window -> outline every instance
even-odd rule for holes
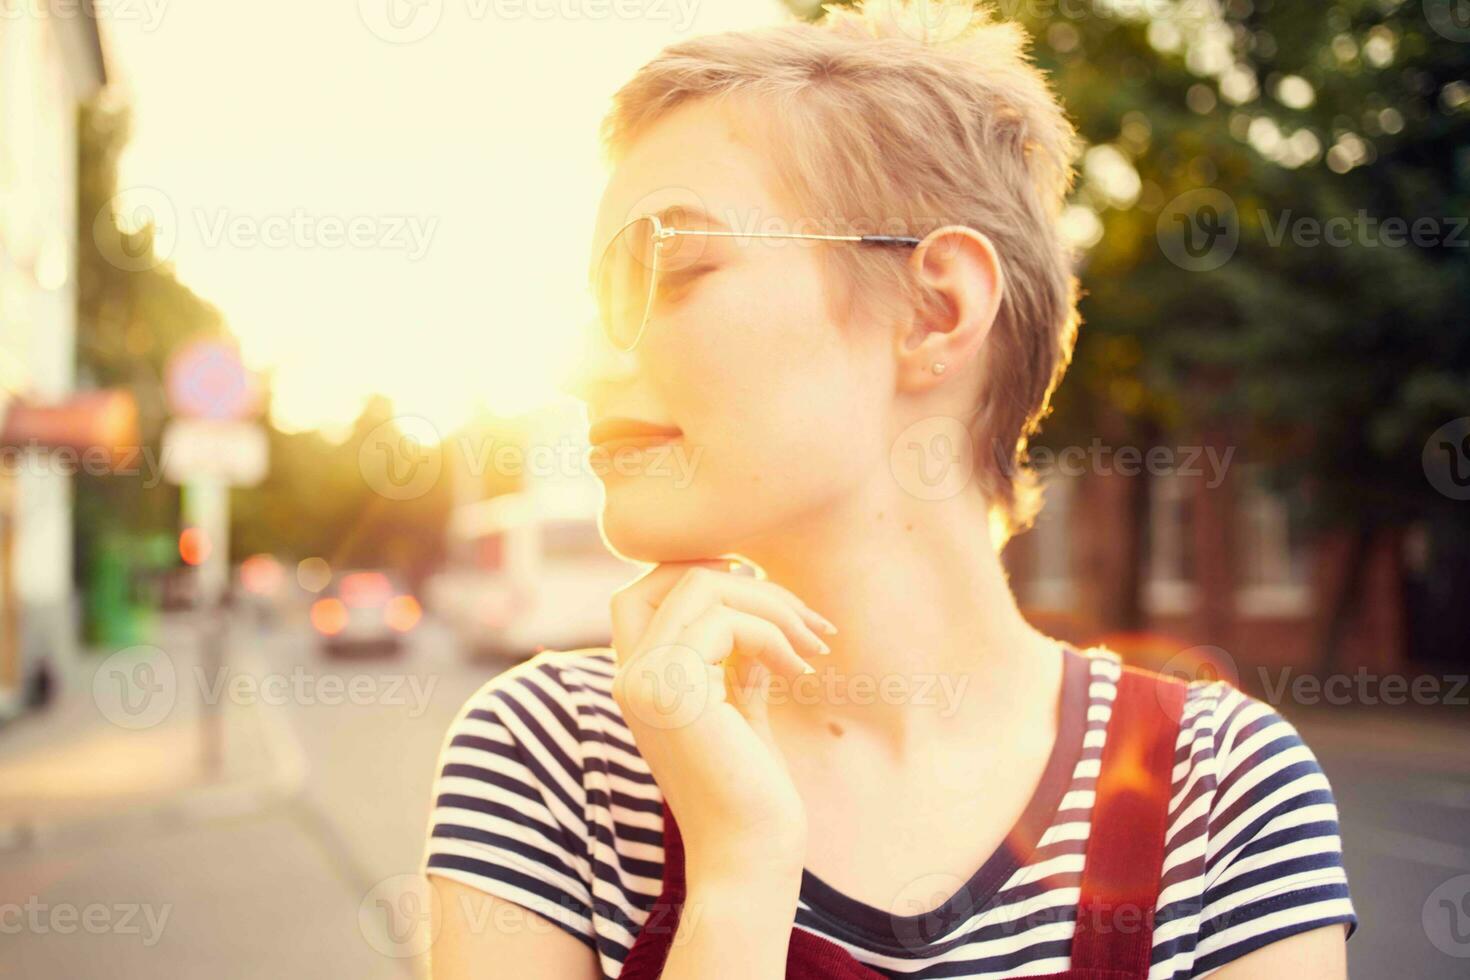
[[[1237,611],[1247,616],[1304,615],[1310,608],[1309,552],[1304,531],[1304,499],[1299,491],[1279,492],[1266,485],[1260,464],[1242,466],[1241,490],[1237,503]]]
[[[1075,498],[1079,477],[1053,472],[1046,477],[1043,500],[1045,504],[1028,535],[1032,552],[1031,576],[1026,586],[1027,604],[1043,609],[1069,610],[1075,602],[1075,586],[1073,575],[1072,527]]]
[[[1143,604],[1150,613],[1169,615],[1189,613],[1196,604],[1194,533],[1195,529],[1193,497],[1198,483],[1173,472],[1151,477],[1142,475],[1138,479],[1151,479],[1149,517],[1145,530],[1144,552],[1145,559]]]

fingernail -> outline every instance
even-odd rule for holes
[[[809,663],[803,664],[802,674],[812,674],[816,672],[815,668]]]
[[[830,635],[835,635],[838,631],[837,627],[824,617],[812,610],[812,615],[825,632]]]
[[[831,653],[831,647],[824,641],[818,640],[820,653],[825,655]]]

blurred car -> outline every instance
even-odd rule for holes
[[[404,638],[415,629],[422,617],[421,604],[392,573],[374,570],[351,570],[336,576],[311,604],[309,617],[323,652],[329,656],[395,654],[402,651]]]
[[[458,507],[450,521],[449,565],[429,582],[425,592],[430,607],[454,632],[469,659],[522,659],[542,648],[568,649],[611,645],[609,602],[612,593],[635,576],[639,568],[615,556],[602,541],[594,510],[581,501],[522,491]]]
[[[248,556],[237,566],[231,588],[235,609],[261,627],[278,625],[285,619],[285,606],[288,601],[287,576],[284,565],[273,555],[262,553]]]

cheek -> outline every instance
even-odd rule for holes
[[[790,275],[769,290],[738,289],[734,277],[703,293],[673,325],[678,331],[661,351],[669,360],[653,369],[675,418],[693,444],[704,447],[695,483],[739,512],[748,506],[768,513],[773,506],[805,504],[851,481],[869,463],[877,420],[870,418],[874,387],[859,380],[861,369],[839,326],[828,321],[823,294],[809,277]],[[794,288],[792,282],[812,282],[812,288]]]

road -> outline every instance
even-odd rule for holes
[[[1412,978],[1416,980],[1463,980],[1470,975],[1470,750],[1470,728],[1441,708],[1429,718],[1399,715],[1392,727],[1373,714],[1308,715],[1293,718],[1322,765],[1337,798],[1350,890],[1360,918],[1359,931],[1348,944],[1350,972],[1354,978]]]
[[[287,742],[299,765],[300,791],[258,807],[222,808],[184,823],[100,831],[90,840],[0,854],[1,977],[84,978],[407,978],[424,977],[423,932],[408,928],[422,916],[422,892],[412,878],[420,859],[436,756],[445,730],[462,703],[495,669],[464,663],[445,631],[427,622],[404,657],[394,660],[327,661],[300,625],[236,634],[229,682]],[[1349,945],[1352,975],[1359,978],[1462,978],[1470,975],[1470,756],[1466,728],[1366,715],[1317,714],[1294,717],[1325,767],[1340,802],[1350,881],[1363,926]]]

